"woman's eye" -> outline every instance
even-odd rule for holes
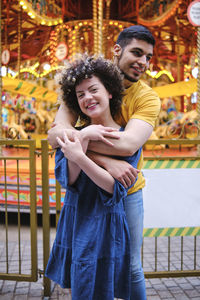
[[[84,96],[84,95],[85,94],[80,94],[77,96],[79,100],[80,99]]]

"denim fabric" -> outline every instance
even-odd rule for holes
[[[68,186],[68,167],[67,160],[60,149],[58,149],[55,156],[56,161],[55,172],[56,178],[64,188],[67,188],[63,206],[57,228],[56,236],[46,270],[45,275],[63,287],[72,289],[72,300],[112,300],[114,297],[126,300],[130,300],[130,242],[129,231],[124,209],[123,200],[127,194],[127,190],[116,179],[113,194],[108,193],[99,187],[83,172],[80,173],[78,179],[72,186]],[[136,168],[140,154],[140,150],[135,155],[126,159],[131,164]]]
[[[143,226],[143,219],[144,215],[143,204],[143,200],[142,189],[136,192],[127,196],[124,200],[124,205],[130,236],[130,240],[131,252],[130,250],[131,260],[131,300],[146,300],[146,296],[145,281],[143,270],[141,264],[141,248],[142,244]]]

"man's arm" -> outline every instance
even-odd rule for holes
[[[103,154],[108,155],[130,156],[134,154],[140,147],[144,145],[150,136],[153,130],[153,127],[148,123],[142,120],[138,119],[131,119],[127,124],[124,131],[120,132],[119,131],[120,139],[116,140],[111,139],[114,146],[111,148],[109,147],[105,144],[101,142],[91,141],[89,145],[89,150]]]
[[[48,132],[48,138],[49,144],[53,147],[51,148],[55,148],[59,147],[58,143],[56,138],[58,137],[61,139],[63,139],[63,133],[65,130],[65,132],[70,139],[72,137],[72,133],[75,129],[74,128],[75,125],[77,120],[77,116],[76,116],[70,112],[66,105],[63,103],[62,103],[59,108],[57,113],[52,127]]]
[[[79,130],[77,130],[72,126],[75,126],[77,118],[73,115],[70,112],[65,106],[66,105],[62,105],[59,109],[56,115],[55,121],[52,127],[48,132],[48,138],[49,144],[53,147],[51,148],[55,148],[59,147],[59,145],[57,141],[57,137],[59,137],[62,141],[64,137],[65,133],[69,139],[73,141],[73,138],[74,132],[81,141],[81,134]],[[119,131],[116,129],[111,127],[107,127],[100,125],[91,125],[80,131],[86,132],[92,127],[94,131],[92,135],[90,131],[90,139],[92,140],[101,141],[101,142],[106,144],[110,147],[114,146],[113,145],[112,140],[117,139],[119,139]]]
[[[90,151],[88,151],[87,154],[88,157],[97,164],[105,169],[116,179],[126,188],[130,187],[135,181],[140,171],[127,162],[122,160],[118,160],[110,157]]]

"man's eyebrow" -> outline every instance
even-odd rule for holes
[[[144,53],[143,49],[136,47],[134,47],[130,50],[133,51],[131,50],[136,50],[141,52]],[[148,53],[146,55],[153,57],[152,56],[154,55],[152,53]]]

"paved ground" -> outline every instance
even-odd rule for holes
[[[148,300],[171,299],[177,299],[182,300],[191,299],[200,300],[200,277],[184,277],[180,278],[146,279],[147,296]],[[0,280],[0,300],[30,300],[43,299],[43,278],[39,278],[36,283],[8,281]],[[155,242],[154,238],[145,238],[144,245],[144,255],[143,262],[145,271],[154,271],[156,260],[157,262],[157,270],[167,270],[168,264],[168,238],[159,238],[157,246],[158,251],[157,260],[155,258]],[[19,267],[18,260],[18,234],[16,225],[10,225],[8,232],[8,247],[7,251],[9,264],[9,272],[18,272]],[[22,273],[30,274],[30,230],[28,226],[23,226],[21,232],[21,254],[22,260],[21,269]],[[184,249],[183,262],[182,269],[192,269],[194,264],[194,237],[184,237],[183,249]],[[171,258],[170,269],[173,270],[180,269],[181,265],[180,261],[181,253],[181,238],[178,237],[171,240],[170,247]],[[5,231],[4,225],[0,224],[0,272],[5,272],[6,268],[6,254]],[[45,299],[71,300],[69,290],[64,290],[52,283],[51,286],[52,292],[50,297]],[[38,268],[42,270],[42,231],[40,226],[38,229]],[[197,269],[200,269],[200,237],[198,237],[196,241],[197,248],[196,255],[197,253],[196,259]],[[53,241],[55,234],[55,230],[54,226],[51,230],[51,240]]]

